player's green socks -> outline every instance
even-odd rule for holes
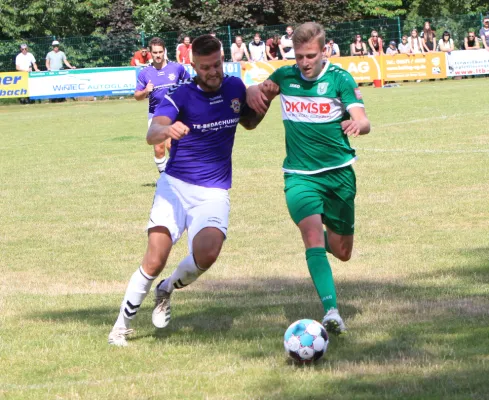
[[[316,289],[324,308],[325,314],[332,308],[337,308],[337,303],[335,287],[331,268],[327,259],[325,249],[321,247],[317,247],[315,248],[310,248],[306,250],[306,259],[310,274]]]
[[[324,233],[325,247],[325,248],[328,253],[333,254],[329,245],[327,232],[325,229]]]

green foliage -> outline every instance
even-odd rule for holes
[[[402,0],[361,0],[357,2],[349,2],[349,12],[352,17],[360,18],[371,17],[381,18],[384,17],[391,18],[405,14],[406,10],[403,6]]]

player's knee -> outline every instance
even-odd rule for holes
[[[198,266],[202,269],[207,269],[211,267],[216,261],[220,253],[220,248],[214,247],[209,247],[198,252],[194,254],[195,260]]]
[[[351,259],[352,251],[351,249],[345,248],[341,248],[336,252],[334,253],[335,257],[339,259],[341,261],[345,262]]]

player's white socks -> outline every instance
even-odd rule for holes
[[[165,171],[165,170],[168,160],[165,155],[161,158],[156,158],[155,156],[154,160],[159,172],[161,173],[161,172]]]
[[[174,289],[180,289],[187,286],[191,283],[195,281],[199,276],[203,274],[206,270],[199,267],[196,263],[194,259],[193,254],[190,254],[179,263],[178,267],[174,271],[170,277],[165,279],[158,287],[158,289],[163,290],[171,294]]]
[[[153,282],[156,278],[145,273],[141,265],[131,277],[121,306],[119,315],[114,327],[119,327],[129,329],[131,321],[135,316],[141,305],[151,288]]]

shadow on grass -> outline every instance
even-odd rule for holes
[[[347,336],[339,338],[333,337],[325,358],[311,368],[325,372],[309,388],[304,385],[297,387],[297,379],[290,379],[290,375],[268,374],[258,377],[253,385],[253,396],[271,399],[380,399],[384,398],[423,399],[485,399],[489,392],[487,355],[489,347],[489,296],[480,295],[470,283],[482,285],[488,282],[489,273],[488,249],[477,249],[472,255],[473,266],[449,270],[455,278],[453,286],[430,286],[417,279],[400,282],[361,280],[338,283],[339,305],[343,318],[355,327]],[[157,331],[144,328],[131,341],[135,343],[146,337],[192,345],[224,346],[232,342],[242,342],[242,351],[236,356],[249,361],[272,358],[283,352],[282,337],[287,325],[300,318],[321,319],[323,312],[314,289],[309,279],[274,278],[265,280],[202,280],[191,287],[175,293],[172,305],[172,322],[166,329]],[[32,319],[48,319],[66,323],[77,319],[91,325],[111,326],[118,312],[113,306],[65,311],[54,311],[28,316]],[[149,322],[151,303],[149,297],[138,316]],[[284,358],[283,369],[306,369],[312,367],[297,367]]]

